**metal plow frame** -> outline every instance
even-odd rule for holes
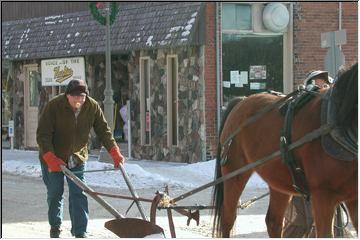
[[[63,173],[79,187],[88,194],[116,218],[105,223],[105,227],[112,232],[118,236],[122,238],[142,238],[149,235],[158,234],[162,234],[164,237],[164,232],[162,228],[157,225],[142,219],[130,218],[126,218],[122,215],[108,203],[82,181],[72,172],[63,165],[60,165],[61,169]],[[139,201],[138,199],[135,200]]]

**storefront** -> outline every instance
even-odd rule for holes
[[[301,84],[306,74],[312,70],[323,70],[327,49],[321,48],[321,33],[345,29],[347,41],[342,46],[347,65],[358,60],[357,3],[351,2],[138,2],[121,2],[119,14],[111,30],[112,56],[112,87],[114,92],[115,114],[128,98],[131,103],[131,125],[133,149],[132,156],[141,159],[151,159],[164,161],[195,162],[214,158],[217,150],[218,130],[222,110],[233,97],[254,94],[268,89],[288,93]],[[85,75],[92,96],[102,105],[105,86],[105,29],[91,15],[89,10],[77,12],[2,22],[2,127],[6,130],[9,120],[15,120],[15,148],[32,148],[35,144],[34,139],[37,116],[50,98],[64,91],[64,86],[42,86],[42,60],[83,58]],[[60,67],[59,72],[65,73],[65,67]],[[116,114],[115,124],[121,117]],[[27,7],[37,7],[33,3]],[[115,129],[115,136],[120,133]],[[53,7],[49,1],[48,8]],[[100,147],[95,141],[94,146]]]
[[[247,96],[255,93],[262,92],[268,89],[281,92],[289,92],[293,89],[292,66],[292,44],[293,28],[292,24],[293,12],[292,4],[278,3],[222,3],[221,13],[222,17],[221,27],[222,31],[221,35],[222,49],[222,77],[223,105],[226,105],[234,96]]]

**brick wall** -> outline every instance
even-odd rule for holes
[[[356,2],[343,2],[342,5],[343,12],[342,13],[343,17],[342,18],[342,29],[346,30],[347,34],[347,44],[343,45],[342,49],[344,53],[346,62],[347,66],[348,65],[357,61],[358,61],[358,3]]]
[[[320,47],[321,39],[321,33],[335,31],[339,30],[339,2],[297,2],[294,5],[294,85],[301,84],[305,76],[309,71],[317,69],[324,70],[324,61],[327,50]],[[216,28],[216,17],[215,13],[217,4],[209,2],[205,4],[206,32],[204,52],[205,58],[204,68],[205,90],[205,111],[206,133],[206,141],[208,154],[212,157],[216,155],[217,139],[216,102]],[[343,45],[342,49],[345,56],[346,64],[349,65],[358,59],[358,37],[357,28],[358,30],[357,2],[342,2],[342,29],[345,29],[347,33],[347,44]]]
[[[294,79],[295,85],[302,83],[302,81],[307,72],[317,69],[324,69],[324,60],[327,50],[320,47],[321,37],[321,33],[335,31],[339,30],[339,6],[338,2],[299,2],[294,4]],[[342,5],[343,10],[342,15],[342,29],[347,30],[347,44],[343,46],[343,50],[347,66],[357,59],[357,3],[353,2],[343,2]]]
[[[216,9],[216,5],[213,1],[212,3],[206,3],[205,8],[206,28],[204,53],[205,57],[204,71],[205,89],[205,112],[206,134],[207,153],[211,158],[215,156],[216,152],[217,143],[217,125],[216,118],[217,114],[216,105],[217,100],[216,91],[216,37],[215,33],[216,29],[215,23],[216,19],[215,11]]]

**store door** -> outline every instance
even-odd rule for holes
[[[40,74],[38,70],[38,64],[33,64],[31,65],[25,65],[26,73],[24,88],[24,143],[26,148],[33,148],[37,147],[36,136],[36,131],[38,123],[38,117],[39,95],[38,85],[41,84]]]

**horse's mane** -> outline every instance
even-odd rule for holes
[[[220,124],[219,133],[219,138],[223,129],[225,122],[227,118],[227,117],[235,105],[239,102],[246,98],[247,97],[240,96],[242,97],[236,97],[231,100],[228,104],[225,111],[222,116]]]
[[[356,63],[347,69],[343,69],[339,71],[337,79],[334,85],[332,96],[337,108],[336,120],[337,126],[349,126],[353,120],[357,117],[358,97],[358,63]]]

